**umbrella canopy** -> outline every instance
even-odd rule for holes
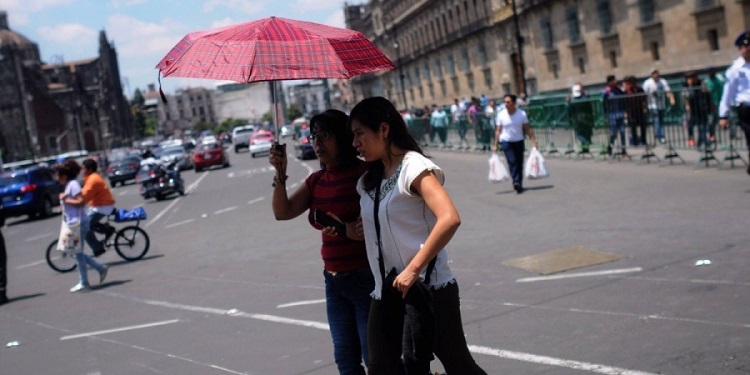
[[[375,45],[359,32],[309,22],[273,17],[207,31],[198,31],[187,34],[156,66],[164,77],[180,77],[228,80],[244,83],[260,81],[332,78],[347,79],[356,75],[391,69],[396,67]]]

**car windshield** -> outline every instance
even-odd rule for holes
[[[0,176],[0,187],[3,187],[19,183],[23,183],[27,181],[28,175],[24,173],[19,173],[15,174],[4,174]]]
[[[140,157],[135,156],[137,157],[128,157],[112,161],[111,164],[113,165],[117,165],[135,163],[140,163]]]
[[[200,151],[204,151],[220,149],[221,147],[219,144],[215,143],[205,143],[198,146],[198,150]]]
[[[239,129],[235,131],[235,135],[250,133],[251,133],[255,130],[252,128],[248,128],[244,129]]]
[[[184,154],[184,150],[181,148],[169,148],[171,149],[166,149],[162,152],[162,156],[166,156],[179,155]]]

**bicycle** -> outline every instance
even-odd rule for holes
[[[105,221],[101,223],[103,227],[109,227],[114,229],[113,234],[104,238],[103,244],[106,249],[110,249],[113,247],[119,256],[128,261],[135,261],[143,258],[149,249],[150,245],[150,238],[144,229],[140,228],[140,221],[146,218],[145,211],[142,211],[142,215],[134,218],[123,217],[121,210],[113,210],[113,213],[105,217]],[[70,272],[76,269],[77,265],[75,257],[73,253],[57,250],[57,246],[59,239],[55,239],[46,249],[46,260],[49,266],[54,270],[61,273],[65,273]],[[120,222],[136,221],[135,225],[131,225],[116,229],[109,221]]]

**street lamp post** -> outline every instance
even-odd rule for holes
[[[404,82],[405,76],[402,70],[401,58],[400,51],[400,44],[396,41],[393,46],[396,52],[397,58],[397,62],[399,78],[401,95],[404,106],[404,110],[408,110],[408,104],[406,99],[405,90],[405,86]]]

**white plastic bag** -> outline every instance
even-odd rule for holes
[[[81,231],[80,222],[73,224],[67,224],[63,218],[57,246],[57,250],[72,254],[76,254],[82,252],[83,248],[83,244],[81,240],[80,233]]]
[[[497,154],[493,153],[489,160],[489,173],[488,177],[489,181],[495,183],[499,183],[504,182],[510,180],[510,177],[504,165]]]
[[[524,172],[525,177],[530,180],[536,179],[540,179],[550,177],[546,167],[544,158],[535,146],[530,151],[530,152],[525,165]]]

